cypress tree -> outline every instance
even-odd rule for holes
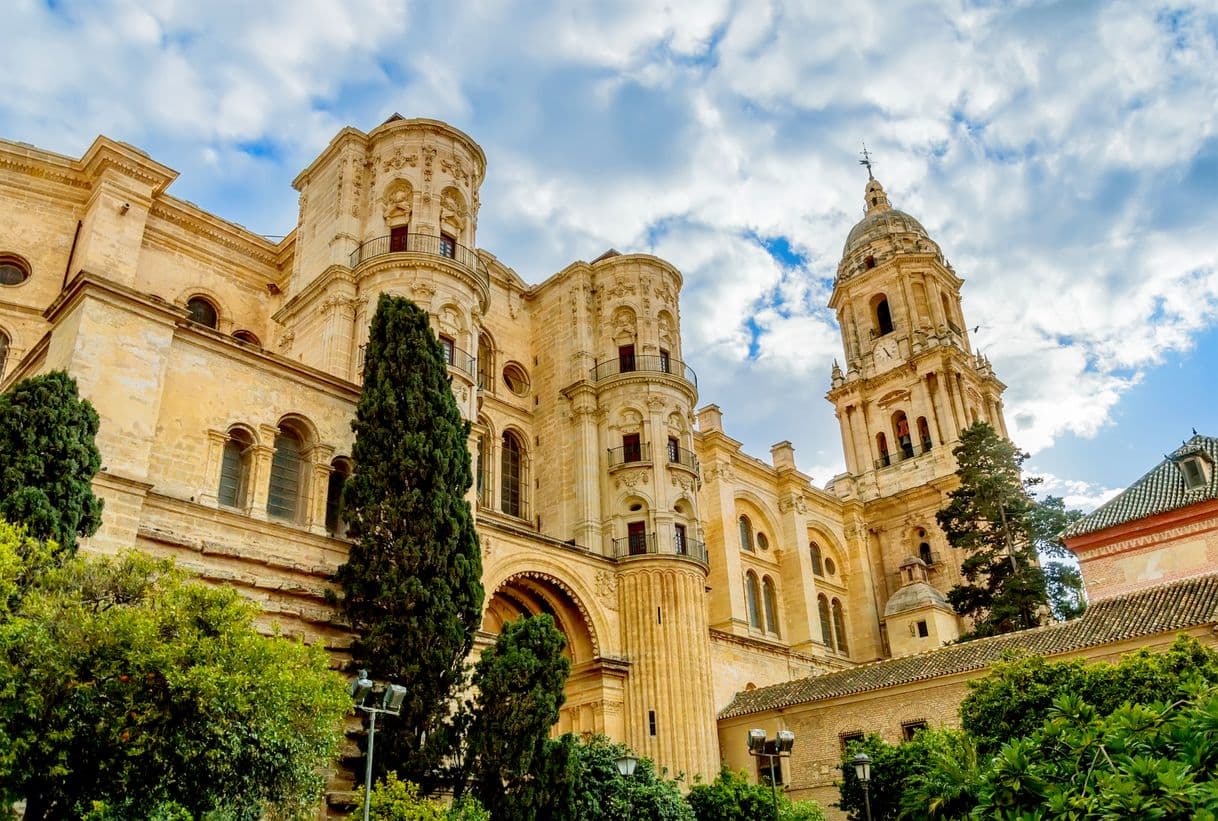
[[[341,610],[357,635],[352,659],[376,678],[405,686],[408,692],[400,717],[378,722],[374,764],[380,773],[393,769],[428,791],[437,786],[439,768],[456,743],[450,720],[453,703],[468,680],[465,661],[480,623],[483,598],[480,549],[465,493],[472,484],[467,423],[461,418],[452,393],[443,353],[424,312],[405,298],[381,295],[367,343],[363,387],[353,424],[355,473],[344,490],[345,514],[358,540],[336,574]]]
[[[101,524],[102,500],[93,495],[91,482],[102,462],[95,441],[100,419],[92,404],[79,396],[75,380],[64,371],[56,371],[19,381],[9,392],[0,396],[0,518],[25,526],[28,536],[57,542],[65,557],[75,553],[78,538],[93,535]]]
[[[562,654],[567,642],[547,613],[507,623],[494,645],[485,651],[475,667],[474,682],[478,695],[469,732],[468,759],[476,796],[495,818],[534,818],[541,808],[553,804],[552,787],[546,780],[549,731],[558,719],[564,699],[564,688],[570,669],[570,661]]]
[[[969,551],[960,568],[965,582],[952,588],[947,597],[957,613],[974,619],[974,628],[961,639],[994,635],[1037,626],[1048,600],[1045,576],[1038,563],[1035,541],[1035,503],[1029,491],[1040,479],[1021,479],[1021,466],[1028,457],[986,423],[979,421],[962,432],[960,445],[953,450],[958,466],[959,486],[949,495],[949,502],[936,516],[951,546]]]

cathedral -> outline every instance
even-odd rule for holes
[[[210,583],[234,586],[261,605],[266,623],[327,646],[340,662],[350,639],[324,601],[329,578],[347,553],[340,489],[351,474],[352,425],[369,323],[380,292],[406,296],[428,312],[447,359],[455,401],[468,422],[476,479],[468,493],[482,547],[486,597],[480,647],[521,614],[549,612],[566,635],[572,668],[558,731],[602,732],[688,778],[712,778],[729,754],[720,736],[721,713],[740,694],[921,653],[956,639],[963,627],[943,596],[959,579],[959,562],[934,521],[955,480],[952,450],[963,428],[982,419],[1004,434],[1002,384],[971,344],[960,297],[961,278],[917,219],[893,207],[878,180],[866,182],[860,219],[846,238],[830,302],[841,329],[843,351],[830,376],[827,397],[837,412],[847,471],[820,487],[798,470],[790,442],[775,443],[766,459],[746,453],[682,356],[680,270],[654,255],[609,251],[591,262],[577,261],[533,285],[476,242],[486,158],[476,141],[443,122],[394,116],[368,133],[345,127],[295,179],[299,220],[289,235],[276,243],[168,193],[177,173],[135,147],[100,136],[79,159],[4,140],[0,151],[0,390],[36,373],[66,369],[100,413],[98,495],[105,499],[104,523],[86,549],[111,552],[131,545],[172,558]]]

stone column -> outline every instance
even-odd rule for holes
[[[306,502],[303,523],[311,532],[322,535],[326,534],[325,520],[329,478],[333,470],[330,463],[334,454],[334,447],[317,443],[308,452],[306,464],[301,466],[307,471],[308,484],[303,492]]]
[[[229,440],[228,434],[224,431],[209,429],[207,433],[207,454],[203,479],[204,485],[197,491],[196,499],[202,504],[214,507],[218,506],[218,489],[222,464],[223,448]]]

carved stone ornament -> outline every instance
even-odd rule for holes
[[[721,480],[730,482],[735,480],[735,473],[729,464],[722,462],[718,462],[712,464],[706,471],[707,478],[712,481]]]
[[[633,295],[636,289],[633,284],[619,278],[615,280],[613,284],[607,292],[608,296],[614,298],[620,298],[629,295]]]
[[[413,200],[413,191],[409,183],[403,179],[397,179],[390,183],[386,188],[382,201],[383,213],[386,223],[391,224],[408,224],[412,216]]]
[[[469,184],[470,175],[463,162],[458,158],[455,157],[451,159],[442,159],[440,163],[441,170],[447,172],[454,180]]]
[[[640,484],[649,484],[648,472],[644,470],[637,470],[623,473],[618,476],[616,483],[618,488],[625,487],[633,489]]]
[[[659,411],[663,409],[665,405],[665,401],[662,397],[654,395],[649,395],[646,400],[647,407],[654,411]]]
[[[295,337],[294,329],[289,328],[282,333],[279,340],[279,347],[286,351],[290,349]]]
[[[801,515],[808,513],[808,507],[804,498],[799,495],[793,495],[782,498],[779,502],[779,512],[786,513],[793,511]]]
[[[695,482],[691,477],[674,472],[670,474],[671,478],[671,482],[674,487],[678,487],[689,493],[693,493]]]
[[[382,166],[384,171],[399,170],[406,166],[413,167],[417,166],[418,158],[417,154],[405,154],[400,146],[394,148],[392,152],[385,159]]]
[[[617,578],[615,573],[604,570],[598,570],[595,577],[595,584],[597,595],[603,599],[612,607],[616,610],[617,584]]]
[[[416,281],[411,284],[411,293],[420,300],[430,300],[436,292],[435,288],[431,284],[424,281]]]
[[[479,534],[479,540],[484,557],[489,558],[493,555],[494,548],[492,540],[487,535]]]

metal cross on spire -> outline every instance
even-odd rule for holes
[[[864,142],[861,154],[862,159],[859,160],[859,164],[866,167],[868,171],[869,180],[874,180],[872,169],[873,161],[872,163],[871,155]]]

